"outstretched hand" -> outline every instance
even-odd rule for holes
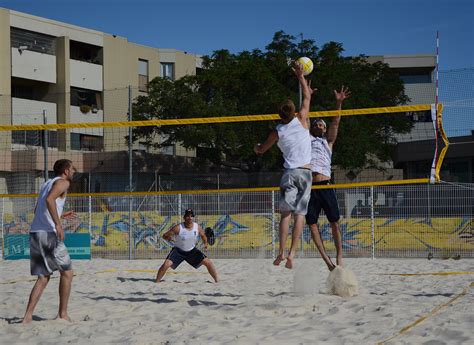
[[[292,68],[294,72],[298,78],[304,78],[304,69],[302,65],[300,63],[296,62],[294,63]]]
[[[338,93],[335,89],[334,92],[334,93],[336,100],[337,103],[341,103],[347,98],[350,96],[350,92],[348,88],[343,85],[341,88],[341,89]]]
[[[315,88],[314,89],[312,88],[311,87],[311,80],[308,80],[307,83],[308,87],[310,91],[310,94],[312,95],[319,89]]]

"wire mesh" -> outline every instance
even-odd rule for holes
[[[271,191],[235,192],[184,194],[154,194],[143,196],[72,196],[67,198],[66,209],[75,211],[78,216],[63,223],[67,233],[91,233],[92,256],[115,259],[163,258],[173,245],[162,239],[162,234],[172,226],[182,221],[183,210],[192,206],[196,215],[196,221],[204,228],[211,227],[216,235],[216,244],[209,247],[209,256],[216,258],[239,258],[272,257],[278,245],[278,212],[279,194]],[[473,201],[474,197],[474,184],[436,184],[431,185],[391,186],[337,189],[337,196],[341,214],[340,226],[343,242],[343,256],[348,257],[414,257],[459,258],[474,257]],[[1,199],[2,215],[2,234],[28,233],[35,202],[34,198],[5,198]],[[334,258],[335,250],[330,225],[322,212],[319,221],[319,228],[328,254]],[[309,229],[305,226],[298,257],[319,257],[318,253],[312,241]]]

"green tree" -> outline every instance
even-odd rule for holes
[[[351,58],[342,56],[343,48],[341,43],[329,42],[318,49],[314,41],[308,39],[297,42],[295,37],[279,31],[263,51],[257,49],[233,54],[226,50],[219,50],[203,58],[203,69],[195,76],[187,76],[175,81],[159,78],[150,81],[148,95],[137,97],[133,111],[135,120],[229,116],[276,113],[280,103],[286,99],[292,99],[297,104],[298,83],[287,63],[303,55],[311,58],[315,64],[315,70],[310,76],[313,86],[318,88],[312,103],[312,110],[328,110],[334,108],[333,90],[344,84],[350,88],[352,96],[346,101],[345,108],[392,106],[405,103],[407,99],[404,94],[403,85],[397,75],[382,63],[369,64],[363,56]],[[281,155],[276,147],[262,157],[257,157],[253,151],[254,144],[263,141],[276,123],[267,121],[224,124],[151,127],[139,127],[134,132],[134,139],[156,147],[179,143],[185,148],[198,150],[198,161],[203,164],[210,162],[218,167],[231,167],[250,172],[265,169],[281,169]],[[410,131],[411,125],[405,116],[392,116],[343,117],[341,124],[334,160],[341,167],[359,169],[380,161],[388,161],[394,144],[394,134]],[[160,143],[157,139],[159,134],[167,139]]]

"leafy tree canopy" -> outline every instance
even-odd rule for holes
[[[351,97],[345,101],[344,109],[402,105],[408,101],[401,81],[396,73],[383,63],[368,64],[364,56],[354,57],[342,57],[343,47],[341,43],[329,42],[318,48],[312,39],[298,40],[282,31],[275,33],[272,42],[265,47],[265,52],[257,49],[233,54],[223,49],[203,58],[203,68],[194,76],[186,76],[175,81],[157,77],[148,84],[148,96],[139,96],[135,101],[133,110],[134,120],[230,116],[277,113],[278,105],[288,98],[298,104],[298,83],[288,63],[301,56],[308,56],[315,64],[313,73],[309,77],[312,81],[312,86],[318,89],[312,100],[312,111],[334,109],[335,104],[333,90],[345,85],[351,90]],[[276,123],[267,121],[224,124],[152,127],[140,127],[134,130],[133,138],[154,147],[164,146],[179,143],[186,149],[197,149],[199,161],[204,164],[210,162],[219,167],[233,167],[247,172],[281,169],[281,155],[276,146],[262,157],[257,157],[253,151],[254,144],[263,141]],[[381,115],[377,116],[342,117],[338,138],[335,147],[334,164],[344,168],[359,169],[389,160],[395,142],[394,134],[408,132],[412,125],[405,116]]]

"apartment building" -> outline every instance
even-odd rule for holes
[[[431,104],[435,104],[436,88],[435,76],[436,60],[435,54],[426,54],[424,55],[401,55],[371,56],[367,58],[370,63],[381,62],[388,64],[390,68],[397,72],[404,84],[406,94],[410,100],[407,105]],[[430,111],[422,113],[419,112],[411,114],[412,119],[414,122],[414,127],[410,133],[396,136],[399,142],[405,142],[434,139],[434,135]]]
[[[129,42],[126,38],[5,9],[0,9],[0,94],[4,96],[1,106],[1,123],[5,125],[36,124],[126,121],[128,109],[128,85],[132,87],[134,97],[146,91],[147,82],[157,76],[168,77],[172,79],[195,73],[200,64],[200,57],[189,53],[172,49],[161,49],[143,46]],[[106,133],[101,130],[89,131],[74,129],[61,140],[57,141],[58,149],[66,151],[71,150],[86,150],[91,147],[107,149]],[[22,142],[19,138],[12,137],[13,144]],[[11,101],[7,102],[7,95],[11,95]]]
[[[130,42],[126,38],[6,9],[0,8],[0,125],[50,124],[119,121],[128,121],[129,95],[128,85],[132,87],[132,99],[141,94],[146,94],[148,81],[158,76],[176,79],[186,75],[194,75],[201,64],[201,58],[196,55],[173,49],[162,49],[144,46]],[[92,152],[127,151],[127,143],[124,139],[129,129],[107,129],[97,128],[49,131],[47,140],[49,149],[56,157],[73,157],[80,171],[87,172],[94,168],[97,157],[93,157]],[[42,131],[0,132],[0,147],[6,152],[0,162],[0,172],[42,171],[44,162],[43,151],[34,149],[43,147],[44,140]],[[196,152],[186,150],[178,145],[161,150],[163,155],[194,157]],[[52,170],[52,158],[47,169]]]

